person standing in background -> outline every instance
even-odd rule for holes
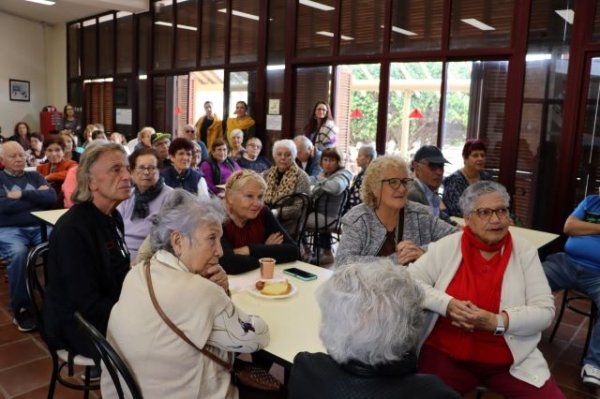
[[[255,122],[253,118],[247,114],[248,110],[248,106],[246,102],[242,101],[238,101],[236,104],[236,109],[235,111],[236,117],[230,118],[227,119],[226,124],[227,140],[230,148],[233,148],[232,138],[231,135],[235,129],[239,129],[244,132],[244,136],[246,141],[252,137],[255,137]]]

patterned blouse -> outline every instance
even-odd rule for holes
[[[463,192],[469,185],[468,179],[462,174],[460,170],[458,170],[453,173],[444,179],[443,184],[444,188],[443,197],[442,196],[443,201],[446,206],[446,213],[450,216],[463,217],[462,212],[459,206],[459,199]],[[485,171],[480,171],[480,180],[492,180],[492,177],[490,173]]]

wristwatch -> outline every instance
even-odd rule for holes
[[[503,317],[501,314],[498,314],[497,317],[497,325],[495,329],[493,334],[496,336],[500,336],[504,335],[506,329],[505,328]]]

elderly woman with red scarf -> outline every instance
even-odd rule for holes
[[[508,398],[564,398],[563,394],[550,374],[547,362],[537,347],[543,330],[549,326],[554,316],[554,300],[535,248],[526,241],[510,235],[509,196],[503,185],[490,181],[481,181],[468,187],[460,198],[459,204],[462,210],[466,225],[463,231],[446,237],[430,245],[427,252],[409,267],[410,274],[424,286],[426,297],[423,306],[432,313],[419,358],[419,372],[434,374],[463,395],[481,384]]]

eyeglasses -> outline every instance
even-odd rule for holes
[[[482,219],[483,220],[487,220],[491,219],[493,213],[494,214],[499,218],[497,219],[502,219],[508,217],[509,215],[509,210],[506,206],[501,208],[496,209],[486,208],[479,208],[472,211],[472,213],[476,213],[478,217]]]
[[[400,188],[402,186],[406,188],[413,180],[412,178],[388,178],[390,179],[385,179],[381,180],[381,183],[387,183],[392,189],[396,190]]]
[[[189,132],[193,133],[195,131],[191,129],[185,129],[185,132]]]
[[[158,168],[155,166],[150,166],[146,167],[140,166],[135,168],[136,171],[143,174],[147,173],[151,174],[157,171]]]
[[[263,148],[259,145],[255,144],[247,144],[246,147],[254,147],[259,149]]]

